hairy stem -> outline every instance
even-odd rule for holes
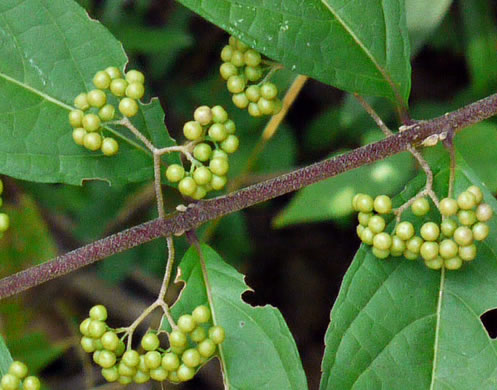
[[[225,196],[198,202],[187,207],[184,212],[176,212],[163,219],[158,219],[139,225],[84,246],[45,263],[28,269],[0,280],[0,299],[7,297],[78,269],[89,264],[157,238],[164,236],[177,235],[198,227],[206,222],[274,198],[347,171],[381,160],[419,145],[428,137],[435,135],[439,136],[447,133],[447,129],[460,130],[491,117],[497,113],[497,93],[453,112],[431,120],[418,121],[407,130],[395,134],[375,143],[364,146],[342,155],[316,163],[275,178],[251,186]]]

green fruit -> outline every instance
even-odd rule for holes
[[[356,201],[356,207],[357,211],[363,212],[365,213],[369,213],[373,211],[374,203],[373,199],[371,196],[364,194],[360,194]]]
[[[88,332],[89,336],[93,338],[98,339],[107,331],[105,322],[97,320],[91,320],[90,324],[88,326]]]
[[[106,93],[99,89],[95,89],[88,92],[87,97],[88,102],[90,106],[98,108],[102,107],[106,104],[107,100]]]
[[[282,110],[283,106],[283,104],[281,100],[277,98],[274,101],[274,106],[273,115],[277,115]]]
[[[210,339],[216,344],[221,344],[225,339],[225,333],[224,328],[218,325],[211,327],[208,332],[209,336],[209,340]]]
[[[228,114],[225,109],[221,106],[217,105],[211,108],[213,122],[218,123],[223,123],[227,121],[228,119]]]
[[[107,156],[112,156],[117,154],[119,150],[119,145],[117,141],[113,138],[109,137],[105,137],[102,142],[101,149],[102,153]]]
[[[100,353],[98,360],[98,364],[103,368],[110,368],[114,366],[116,362],[116,357],[114,353],[110,351],[104,350]]]
[[[125,376],[131,377],[135,375],[137,371],[136,364],[136,366],[129,366],[123,359],[119,364],[118,367],[118,371],[120,375]],[[140,357],[138,357],[138,363],[139,363]]]
[[[245,94],[248,100],[251,102],[257,103],[260,98],[260,88],[256,85],[251,85],[246,89]]]
[[[439,245],[439,252],[441,257],[445,259],[450,259],[456,256],[457,256],[459,247],[453,240],[449,239],[444,239]]]
[[[182,355],[182,360],[185,365],[189,367],[195,368],[196,367],[200,364],[200,356],[199,352],[195,349],[191,348],[192,349],[187,349]]]
[[[419,254],[417,253],[412,252],[408,250],[405,250],[403,254],[406,259],[409,260],[416,260],[419,256]]]
[[[173,371],[177,369],[179,367],[180,363],[178,356],[174,353],[170,352],[166,352],[162,358],[162,360],[161,364],[164,369],[168,371]]]
[[[271,100],[266,99],[262,97],[258,100],[257,104],[261,113],[265,115],[272,115],[273,112],[275,107],[274,102]]]
[[[83,111],[81,110],[71,110],[69,114],[69,121],[70,125],[74,128],[77,128],[82,126],[84,116],[85,116]]]
[[[365,229],[362,225],[358,225],[356,228],[356,232],[358,237],[360,238],[362,235]]]
[[[444,264],[444,262],[442,258],[441,257],[437,257],[431,260],[426,260],[425,258],[425,265],[429,268],[434,270],[438,270],[442,268]]]
[[[138,366],[138,365],[140,361],[140,356],[138,352],[134,350],[128,350],[123,354],[121,362],[127,366],[131,368]],[[127,374],[122,374],[125,375]]]
[[[230,134],[234,134],[236,131],[236,126],[233,120],[228,119],[224,124],[226,129],[229,135]]]
[[[217,142],[221,142],[225,140],[227,138],[228,134],[223,124],[219,123],[213,123],[215,124],[211,125],[208,131],[208,135],[212,138],[213,141]]]
[[[33,376],[28,376],[23,382],[23,389],[26,390],[40,390],[41,386],[40,380],[37,377]]]
[[[206,126],[212,122],[213,116],[211,109],[207,106],[204,105],[197,108],[194,112],[194,118],[200,125],[205,126]]]
[[[436,223],[432,222],[428,222],[424,224],[423,224],[420,230],[421,237],[426,240],[429,241],[434,241],[438,239],[440,233],[440,229],[438,225]]]
[[[190,337],[193,342],[199,343],[205,339],[206,339],[207,335],[207,334],[204,328],[200,327],[197,327],[191,332]]]
[[[476,204],[480,204],[482,202],[483,198],[483,194],[480,188],[474,185],[471,185],[467,190],[467,192],[469,192],[473,194],[475,198],[476,202]]]
[[[120,375],[118,379],[118,383],[122,385],[128,385],[132,383],[133,382],[133,378],[128,376],[122,375]]]
[[[81,322],[79,327],[80,333],[84,336],[89,336],[89,332],[88,329],[90,322],[91,324],[91,319],[89,318],[87,318]]]
[[[476,203],[476,198],[471,192],[465,191],[460,194],[457,199],[457,203],[460,209],[465,210],[469,210],[476,206],[477,202]]]
[[[179,330],[173,330],[169,335],[169,342],[171,347],[182,348],[186,346],[187,344],[187,338],[185,334]]]
[[[470,245],[473,241],[473,235],[472,230],[465,226],[459,226],[455,231],[453,235],[453,238],[455,242],[459,245],[464,246]]]
[[[132,117],[136,115],[138,113],[139,107],[136,101],[135,100],[128,97],[126,97],[122,99],[121,100],[118,107],[120,112],[126,117]]]
[[[74,100],[74,106],[79,109],[84,111],[88,109],[90,106],[87,99],[87,94],[85,93],[80,93]]]
[[[128,85],[127,81],[121,78],[113,79],[110,85],[110,90],[113,95],[117,97],[121,97],[125,96],[125,92]]]
[[[249,101],[245,93],[237,93],[239,94],[235,94],[232,96],[232,100],[235,106],[241,109],[245,109],[249,105]]]
[[[106,104],[99,110],[98,115],[102,121],[110,121],[114,119],[115,113],[115,108],[114,106],[110,104]]]
[[[370,229],[366,227],[367,228],[362,229],[362,230],[359,236],[362,242],[367,245],[373,245],[373,242],[375,235]]]
[[[86,114],[82,119],[81,124],[84,129],[89,132],[91,132],[99,130],[101,124],[101,120],[100,119],[97,115],[93,114]]]
[[[4,232],[9,229],[10,224],[10,220],[9,216],[5,213],[0,213],[0,232]]]
[[[113,366],[115,367],[107,368],[105,368],[101,370],[101,373],[104,378],[107,382],[113,382],[117,381],[119,377],[119,373],[117,367]]]
[[[456,256],[449,259],[447,259],[444,261],[444,265],[446,269],[451,270],[456,270],[461,268],[463,262],[461,258],[457,256]]]
[[[248,114],[254,117],[258,117],[262,116],[262,112],[261,112],[259,107],[258,104],[252,102],[248,104]]]
[[[168,381],[172,383],[180,383],[181,381],[178,376],[177,373],[177,371],[170,371],[168,377]]]
[[[156,380],[154,381],[162,382],[166,380],[168,376],[168,371],[161,367],[158,368],[150,370],[149,374],[151,379]]]
[[[406,246],[405,241],[398,237],[398,236],[395,235],[391,237],[391,245],[390,249],[391,255],[396,257],[401,256],[406,249]]]
[[[106,307],[102,305],[95,305],[90,309],[89,314],[90,319],[100,321],[106,321],[108,315]]]
[[[420,198],[415,200],[411,206],[411,209],[414,215],[418,216],[422,216],[426,215],[429,211],[430,210],[430,206],[428,200],[425,198]]]
[[[84,351],[88,353],[91,353],[95,352],[96,348],[94,340],[92,338],[85,336],[81,338],[80,343],[81,346]]]
[[[129,83],[125,91],[126,96],[133,99],[140,99],[144,96],[145,90],[143,83],[133,82]]]
[[[215,353],[216,349],[216,344],[209,338],[207,339],[202,341],[198,346],[198,351],[201,356],[205,358],[209,358],[210,357]]]
[[[481,222],[485,222],[489,221],[492,217],[493,213],[491,206],[485,203],[481,203],[483,204],[478,205],[476,209],[476,214],[477,220]]]
[[[200,161],[204,162],[209,160],[211,156],[212,152],[212,149],[210,145],[206,143],[201,143],[197,145],[196,145],[193,151],[193,156],[199,161]]]
[[[385,195],[380,195],[375,198],[374,203],[374,210],[380,214],[389,214],[392,210],[392,203],[391,198]]]
[[[158,336],[154,333],[149,332],[142,337],[141,344],[142,348],[146,351],[153,351],[157,349],[159,347],[160,343]]]
[[[408,240],[406,244],[407,250],[417,255],[418,254],[419,254],[421,247],[424,242],[422,238],[418,236],[415,236]]]
[[[233,64],[229,62],[226,62],[221,65],[219,69],[221,77],[226,80],[230,79],[229,78],[238,74],[238,70],[237,69]]]
[[[459,247],[459,251],[458,253],[460,258],[465,261],[471,261],[475,259],[477,254],[477,250],[476,245],[472,244],[470,245],[465,246],[461,246]]]
[[[209,167],[211,171],[214,175],[221,176],[222,176],[226,175],[229,169],[229,164],[227,160],[222,158],[214,158],[210,160]]]
[[[129,70],[126,74],[125,76],[126,80],[128,83],[132,83],[134,82],[144,84],[145,80],[144,74],[139,71],[135,70]]]
[[[245,64],[249,66],[254,67],[258,66],[261,62],[261,55],[256,51],[252,49],[248,49],[244,54],[244,60]]]
[[[180,316],[177,322],[177,325],[180,331],[184,333],[189,333],[193,331],[196,327],[197,325],[195,321],[192,316],[188,314],[185,314]]]
[[[373,214],[371,213],[367,213],[359,212],[358,215],[358,220],[361,225],[365,227],[367,227],[370,219]]]
[[[133,377],[133,381],[138,384],[142,384],[148,382],[150,379],[150,377],[148,373],[138,370],[136,374]]]
[[[232,64],[237,67],[241,67],[245,65],[244,56],[242,52],[238,50],[234,50],[232,53],[232,56],[230,61],[231,63]]]
[[[372,250],[373,255],[379,259],[385,259],[389,257],[390,255],[390,251],[388,250],[381,250],[375,247],[373,247]]]
[[[196,121],[189,121],[184,124],[183,129],[183,133],[186,139],[194,141],[197,140],[202,137],[203,133],[203,129],[200,123]]]
[[[28,367],[23,363],[19,361],[16,361],[12,362],[9,368],[8,373],[11,374],[20,379],[22,379],[26,377],[28,373]]]
[[[227,153],[221,150],[214,150],[211,157],[213,159],[217,158],[221,158],[227,160],[228,162],[228,157]]]
[[[272,100],[277,97],[278,91],[278,90],[275,84],[268,82],[263,84],[262,85],[260,90],[261,92],[261,96],[265,98],[265,99]]]
[[[0,382],[2,389],[3,390],[17,390],[19,387],[21,382],[19,378],[9,373],[7,373],[2,377]]]
[[[489,233],[489,226],[486,224],[482,222],[478,222],[472,227],[472,231],[474,239],[478,241],[482,241],[484,240],[488,237]]]
[[[251,66],[246,66],[244,69],[244,74],[248,81],[255,82],[256,82],[261,79],[263,74],[260,66],[253,67]]]
[[[227,87],[228,91],[234,94],[237,94],[243,92],[245,88],[246,84],[246,83],[243,77],[237,75],[233,75],[228,78],[227,83]]]
[[[181,179],[178,185],[178,189],[180,193],[186,196],[190,196],[194,194],[197,188],[197,184],[195,182],[192,178],[188,176]]]
[[[233,135],[228,135],[226,139],[221,143],[221,149],[227,153],[231,154],[235,152],[236,152],[239,146],[239,140],[237,136]]]
[[[144,362],[146,366],[149,370],[158,368],[161,366],[162,358],[161,354],[157,351],[153,350],[155,351],[150,351],[145,354],[144,358]]]
[[[225,45],[221,52],[220,56],[222,61],[224,62],[228,62],[231,60],[233,52],[234,51],[232,47],[228,45],[226,47]]]
[[[95,75],[93,79],[93,83],[97,89],[105,89],[109,88],[111,81],[111,77],[108,72],[104,71],[98,71]]]
[[[383,232],[375,235],[373,239],[373,246],[378,249],[381,250],[389,250],[392,244],[392,239],[390,235],[387,233]]]
[[[212,175],[212,178],[210,184],[212,188],[212,189],[217,191],[223,189],[225,186],[227,182],[227,177],[225,176]]]
[[[84,142],[84,137],[87,133],[87,132],[84,128],[78,127],[80,128],[75,128],[72,133],[72,137],[74,141],[77,145],[83,146]]]
[[[440,213],[444,216],[449,217],[455,215],[459,209],[459,207],[456,200],[451,198],[445,198],[441,200],[440,205]]]
[[[177,376],[179,380],[183,382],[191,380],[194,376],[195,375],[195,371],[194,369],[183,364],[181,364],[177,371]]]
[[[249,46],[241,41],[239,40],[237,40],[236,43],[236,48],[242,52],[244,52],[249,49]]]
[[[192,176],[197,185],[204,185],[210,182],[212,178],[212,174],[210,170],[206,167],[205,166],[201,166],[201,167],[196,168],[193,173]]]
[[[476,213],[472,210],[460,210],[457,215],[459,223],[466,226],[471,226],[477,222],[477,220]]]
[[[405,241],[409,240],[410,239],[414,236],[415,232],[414,226],[410,222],[406,221],[404,221],[399,223],[396,227],[396,235],[401,239]]]
[[[457,222],[451,219],[445,219],[441,224],[441,231],[444,236],[449,238],[453,236],[454,233],[458,226]]]
[[[107,331],[101,336],[100,340],[102,344],[103,348],[109,351],[115,351],[119,347],[120,343],[119,337],[117,336],[115,332],[111,331]]]
[[[377,215],[373,215],[370,219],[368,225],[369,229],[374,233],[377,234],[382,232],[385,228],[385,221],[382,217]]]
[[[184,178],[185,172],[184,168],[181,165],[177,164],[173,164],[169,165],[166,171],[166,177],[169,182],[174,183],[178,182]]]
[[[196,200],[198,200],[202,199],[206,196],[207,192],[207,190],[205,186],[197,186],[196,190],[193,195],[191,195],[192,198]]]
[[[420,254],[423,259],[428,261],[433,260],[437,258],[439,253],[439,246],[437,243],[433,242],[424,242],[421,246],[420,250]]]
[[[98,133],[92,132],[86,134],[83,139],[83,146],[89,150],[94,151],[98,150],[101,148],[102,144],[102,138],[100,134]]]
[[[105,70],[112,80],[117,79],[121,77],[121,71],[116,67],[109,67],[105,69]]]

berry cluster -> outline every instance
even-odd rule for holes
[[[4,232],[8,229],[10,225],[10,221],[9,216],[5,213],[0,213],[0,238],[2,237]],[[1,179],[0,180],[0,208],[3,204],[3,201],[1,197],[1,196],[3,192],[3,183]]]
[[[485,240],[489,233],[489,226],[485,223],[491,219],[493,213],[491,207],[487,203],[482,203],[483,195],[480,189],[476,186],[471,186],[455,199],[451,198],[442,199],[439,210],[443,218],[441,225],[431,221],[422,224],[418,236],[412,223],[407,221],[398,222],[392,235],[384,231],[386,224],[381,214],[388,214],[392,212],[392,201],[388,196],[382,195],[378,196],[374,199],[368,195],[358,193],[353,200],[354,210],[359,211],[357,233],[362,242],[373,247],[372,252],[378,258],[382,259],[392,256],[396,257],[403,256],[409,260],[415,260],[420,256],[424,259],[425,265],[429,268],[438,270],[443,267],[449,270],[459,269],[465,261],[469,262],[475,259],[477,254],[477,248],[473,241]],[[419,198],[410,206],[414,215],[423,216],[427,214],[430,208],[429,202],[424,198]]]
[[[0,382],[0,390],[39,390],[41,386],[40,380],[35,376],[28,376],[28,367],[24,363],[17,361],[13,361],[10,366],[7,373],[1,377]]]
[[[104,155],[112,156],[118,153],[119,143],[113,137],[104,137],[102,133],[102,123],[112,121],[115,117],[116,112],[115,105],[108,101],[118,102],[118,109],[124,117],[132,117],[136,115],[139,109],[137,100],[143,97],[145,91],[144,84],[144,75],[136,70],[129,70],[123,79],[119,69],[115,67],[110,67],[96,73],[93,79],[93,83],[96,88],[86,93],[79,94],[74,101],[75,110],[69,112],[69,121],[73,129],[72,136],[75,143],[92,151],[101,150]]]
[[[239,140],[235,134],[236,128],[235,123],[229,119],[227,113],[224,108],[218,105],[211,108],[207,106],[200,106],[194,112],[194,120],[186,122],[183,128],[184,136],[192,142],[194,160],[188,173],[180,164],[173,164],[168,167],[165,173],[168,180],[173,183],[178,183],[178,189],[184,195],[198,200],[204,198],[210,190],[221,190],[227,183],[227,175],[229,168],[228,155],[233,153],[238,149]]]
[[[90,309],[90,316],[80,324],[80,330],[82,334],[81,345],[86,352],[93,353],[93,361],[102,368],[102,375],[109,382],[118,382],[124,385],[132,383],[143,383],[153,380],[161,382],[167,380],[174,383],[184,382],[193,379],[197,369],[215,355],[217,346],[225,340],[225,330],[220,326],[208,326],[211,315],[209,308],[203,305],[195,308],[191,314],[185,314],[179,317],[176,328],[169,335],[169,349],[161,348],[159,338],[156,333],[148,332],[141,340],[142,353],[132,349],[126,349],[124,342],[117,335],[115,330],[106,325],[107,311],[105,307],[99,304]]]
[[[229,37],[229,44],[224,47],[221,52],[221,58],[223,62],[220,68],[220,74],[227,82],[227,90],[233,94],[232,98],[233,102],[238,108],[243,109],[247,108],[250,115],[256,117],[264,115],[276,115],[281,109],[282,105],[281,101],[277,98],[278,90],[274,84],[269,82],[259,82],[264,74],[261,65],[262,60],[260,53],[250,48],[245,44],[234,37]]]

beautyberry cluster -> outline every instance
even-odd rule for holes
[[[247,108],[250,115],[256,117],[264,115],[276,115],[281,109],[282,105],[281,101],[277,98],[278,92],[277,86],[270,82],[260,81],[263,75],[263,70],[261,66],[262,59],[260,53],[252,49],[247,45],[234,37],[229,37],[229,44],[224,47],[221,52],[221,58],[223,62],[220,68],[220,74],[227,82],[227,89],[233,94],[232,99],[234,104],[241,109]]]
[[[10,225],[10,221],[9,217],[6,213],[0,212],[0,238],[2,237],[4,232],[8,229]],[[1,196],[3,192],[3,183],[1,179],[0,180],[0,208],[3,204],[3,200]]]
[[[118,382],[124,385],[132,383],[143,383],[153,380],[161,382],[167,380],[174,383],[184,382],[192,379],[199,368],[216,354],[217,346],[225,340],[225,330],[220,326],[209,326],[211,315],[209,308],[202,305],[195,308],[191,314],[185,314],[179,317],[176,328],[169,335],[169,348],[165,349],[161,347],[158,335],[153,332],[149,332],[143,336],[141,343],[142,353],[125,347],[123,340],[118,337],[115,330],[106,325],[107,311],[103,305],[98,305],[91,308],[89,317],[80,324],[80,330],[82,334],[81,345],[86,352],[93,353],[93,361],[102,368],[102,376],[109,382]]]
[[[227,175],[229,168],[228,155],[233,153],[239,148],[239,140],[235,134],[236,128],[235,123],[230,119],[224,108],[218,105],[211,108],[207,106],[200,106],[194,112],[194,120],[186,122],[183,128],[184,136],[192,142],[194,159],[189,172],[185,172],[184,168],[178,164],[171,164],[166,171],[166,178],[173,183],[178,183],[178,189],[184,195],[198,200],[204,198],[209,191],[223,189],[227,182]]]
[[[424,223],[421,227],[418,236],[412,223],[407,221],[398,222],[392,235],[384,231],[386,224],[381,214],[388,214],[392,212],[392,203],[390,197],[383,195],[378,196],[374,199],[368,195],[358,193],[353,200],[354,210],[359,211],[357,233],[362,242],[373,246],[372,253],[378,258],[383,259],[391,256],[396,257],[403,256],[409,260],[416,260],[420,255],[428,268],[437,270],[443,267],[449,270],[455,270],[460,268],[464,261],[468,262],[474,260],[477,254],[477,248],[474,242],[486,239],[489,233],[489,226],[485,223],[490,220],[493,214],[490,204],[482,203],[483,195],[480,189],[476,186],[471,186],[455,199],[451,198],[442,199],[439,210],[442,216],[442,220],[440,224],[431,221]],[[420,217],[426,215],[430,208],[428,200],[424,198],[419,198],[410,206],[413,214]]]
[[[28,376],[28,367],[23,363],[19,361],[13,361],[10,366],[7,373],[0,378],[0,390],[39,390],[41,386],[40,380],[35,376]]]
[[[101,150],[104,155],[111,156],[117,154],[119,147],[118,143],[113,137],[104,137],[102,124],[114,120],[116,113],[116,104],[121,114],[126,117],[132,117],[136,115],[139,109],[137,101],[143,97],[145,91],[144,84],[144,75],[136,70],[129,70],[123,78],[120,70],[115,67],[109,67],[104,70],[96,72],[92,82],[96,88],[86,93],[79,94],[74,101],[75,110],[69,112],[69,121],[73,129],[72,136],[75,143],[92,151]]]

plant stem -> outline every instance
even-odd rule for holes
[[[400,152],[407,151],[409,147],[419,145],[428,137],[434,135],[445,135],[449,129],[460,130],[497,114],[497,93],[460,109],[431,120],[418,121],[406,131],[397,133],[378,142],[364,146],[342,155],[316,163],[269,180],[253,185],[229,195],[195,203],[186,208],[185,212],[176,212],[163,219],[156,219],[102,239],[70,252],[45,263],[28,269],[0,280],[0,299],[10,296],[55,278],[69,273],[94,262],[152,240],[164,236],[177,235],[198,227],[206,222],[274,198],[347,171],[384,159]]]

